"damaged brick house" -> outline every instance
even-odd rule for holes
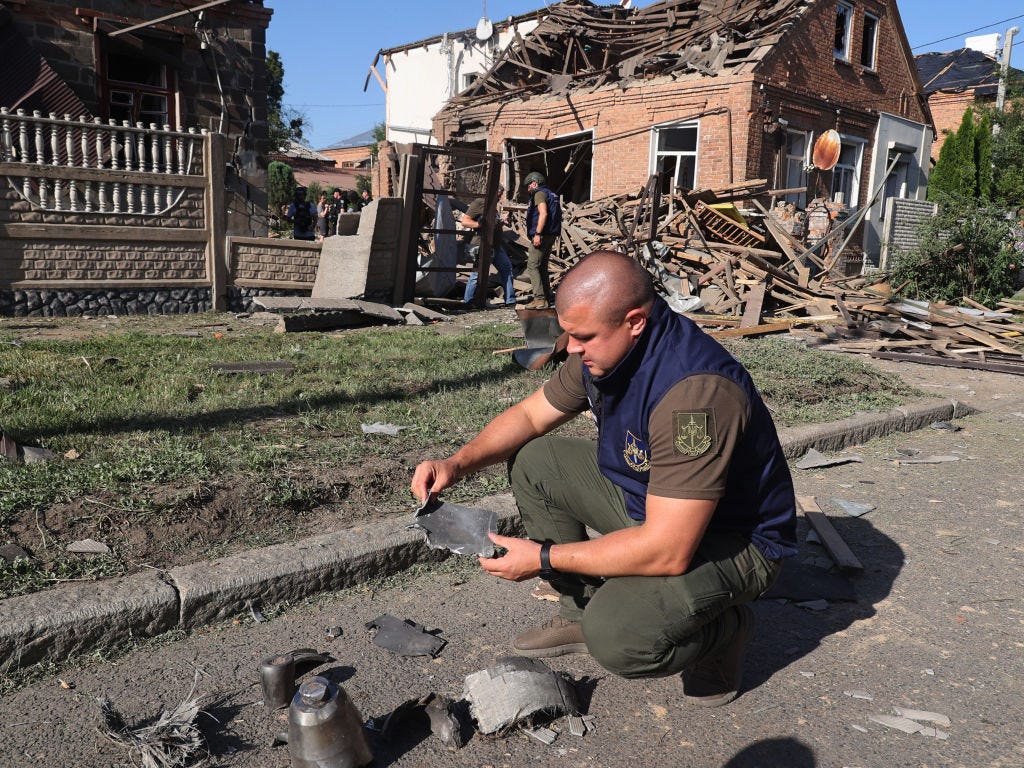
[[[792,190],[785,199],[803,208],[815,197],[841,201],[853,210],[872,202],[862,232],[865,267],[878,265],[887,198],[924,198],[932,123],[894,0],[661,0],[641,9],[597,5],[581,0],[553,4],[534,31],[510,45],[486,74],[448,103],[434,118],[434,134],[439,143],[462,143],[504,153],[507,188],[516,190],[528,172],[541,169],[566,200],[581,201],[638,189],[651,173],[662,172],[665,189],[706,189],[766,178],[774,189]],[[829,128],[837,130],[842,140],[838,162],[830,172],[811,168],[813,142]]]
[[[265,155],[267,149],[265,35],[272,13],[260,0],[99,0],[85,4],[68,0],[3,0],[0,4],[0,109],[0,314],[80,314],[197,311],[224,304],[243,264],[232,259],[230,238],[266,234]]]

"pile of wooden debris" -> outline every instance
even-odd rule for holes
[[[556,286],[566,270],[588,253],[603,248],[630,252],[645,264],[677,310],[686,312],[717,337],[750,336],[788,331],[814,344],[885,358],[1024,374],[1024,302],[1004,301],[994,310],[964,297],[963,307],[899,299],[899,286],[889,286],[884,275],[845,275],[841,260],[858,219],[839,219],[810,246],[787,231],[779,206],[769,211],[754,196],[769,196],[766,181],[750,181],[727,188],[661,196],[654,177],[641,192],[564,206],[562,234],[551,259],[552,284]],[[524,216],[513,214],[519,244],[526,250]],[[530,285],[521,283],[518,290],[528,293]],[[732,203],[743,201],[743,213]]]

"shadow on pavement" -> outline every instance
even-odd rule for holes
[[[862,573],[847,577],[829,572],[807,561],[825,550],[803,544],[809,526],[803,518],[798,519],[798,535],[802,551],[785,564],[780,582],[756,603],[758,623],[745,674],[744,688],[748,690],[761,685],[776,673],[817,648],[825,637],[846,629],[854,623],[875,616],[875,605],[887,597],[905,562],[903,550],[894,540],[882,533],[864,518],[830,518],[830,522],[865,567]],[[816,600],[828,601],[826,610],[814,610],[798,607],[796,602]]]
[[[784,766],[788,768],[814,768],[818,765],[813,752],[808,746],[794,738],[787,737],[761,740],[744,748],[723,765],[723,768],[766,768],[770,766]]]

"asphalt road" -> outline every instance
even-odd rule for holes
[[[565,731],[548,747],[518,732],[498,738],[474,735],[463,749],[452,752],[427,732],[408,729],[391,743],[374,742],[378,766],[753,766],[891,768],[895,766],[1023,766],[1024,754],[1020,713],[1024,710],[1024,476],[1024,378],[940,370],[898,367],[912,382],[973,404],[986,412],[960,421],[960,432],[931,429],[883,438],[847,451],[864,461],[816,470],[794,470],[798,496],[814,496],[865,568],[847,583],[831,582],[819,567],[824,550],[808,544],[787,574],[788,593],[796,599],[828,599],[824,611],[798,606],[793,599],[764,599],[755,604],[757,635],[749,655],[743,694],[728,707],[703,711],[684,704],[678,678],[631,682],[609,675],[585,655],[550,660],[551,666],[573,676],[583,708],[596,718],[596,730],[578,738]],[[263,709],[256,672],[262,656],[304,646],[330,652],[336,660],[316,669],[343,684],[364,718],[384,715],[406,700],[432,691],[459,698],[466,675],[484,668],[508,650],[508,637],[552,614],[555,605],[530,596],[531,583],[516,585],[489,578],[468,559],[454,559],[433,570],[283,608],[267,622],[225,623],[185,637],[147,644],[114,661],[77,665],[0,700],[0,767],[132,765],[128,752],[98,734],[96,696],[108,696],[129,722],[139,724],[187,696],[199,669],[197,692],[219,697],[201,721],[216,765],[258,767],[289,766],[287,747],[271,748],[273,734],[286,728],[284,715]],[[398,657],[374,645],[365,623],[386,612],[439,630],[448,643],[436,659]],[[945,739],[891,730],[869,719],[895,706],[948,715]],[[958,461],[937,464],[895,464],[901,450],[923,456],[956,456]],[[875,505],[861,518],[844,515],[832,498]],[[342,626],[343,636],[328,640],[328,626]]]

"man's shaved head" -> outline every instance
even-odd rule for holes
[[[595,251],[582,259],[568,271],[558,287],[556,298],[556,304],[559,314],[578,304],[588,305],[603,322],[612,324],[620,322],[631,309],[643,308],[649,311],[656,296],[648,272],[635,260],[621,253],[610,251]]]

